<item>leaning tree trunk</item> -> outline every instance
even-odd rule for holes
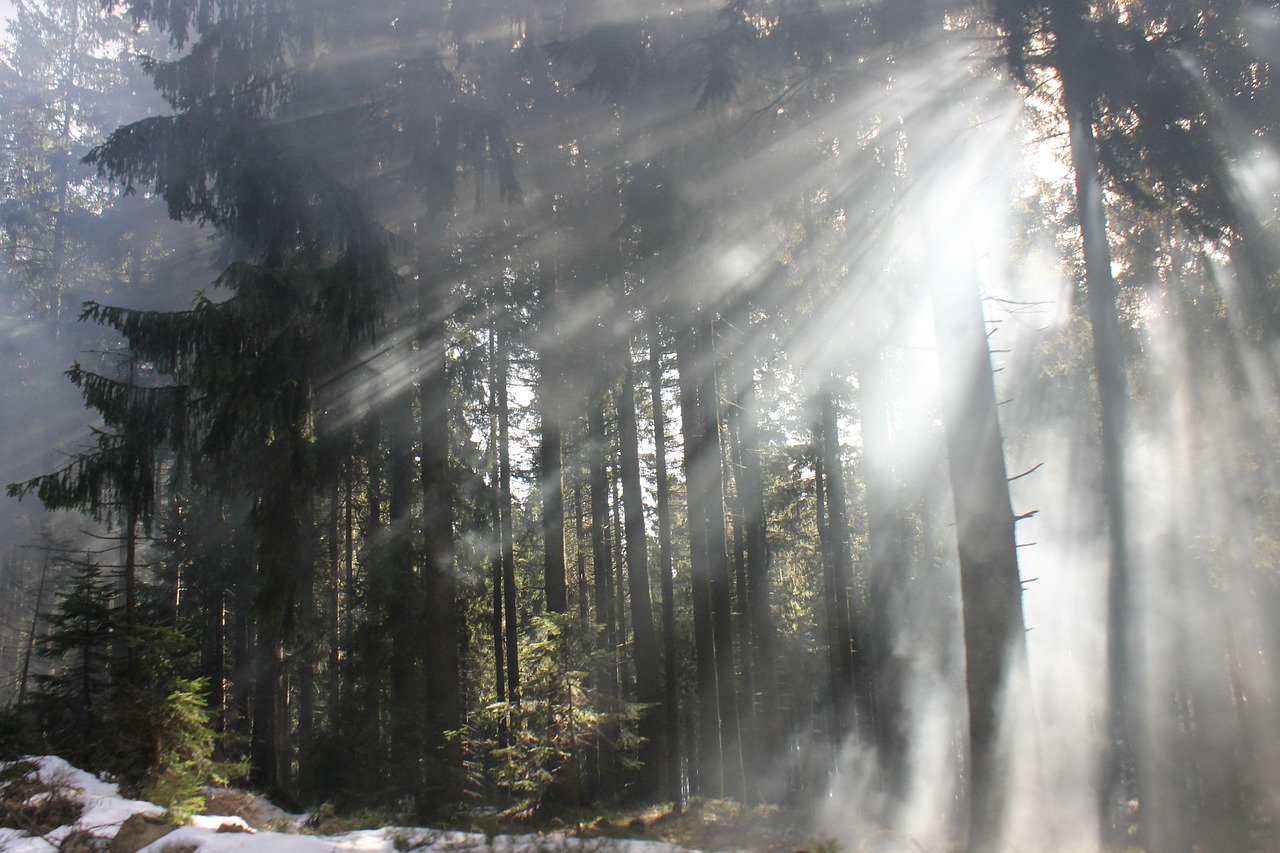
[[[967,851],[973,853],[1006,849],[1001,846],[1012,767],[1009,752],[1005,700],[1012,676],[1025,674],[1025,641],[1015,531],[984,320],[974,270],[967,263],[933,277],[932,290],[941,386],[944,390],[942,412],[956,520],[956,536],[960,568],[970,739],[969,785],[970,819]]]

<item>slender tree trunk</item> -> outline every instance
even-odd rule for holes
[[[493,540],[489,546],[491,619],[490,624],[491,649],[493,654],[495,696],[498,702],[505,702],[507,698],[506,663],[503,613],[504,607],[503,585],[504,581],[504,562],[502,545],[501,478],[498,454],[498,383],[494,381],[496,369],[495,342],[491,337],[489,359],[490,363],[488,456],[491,466],[489,490],[490,510]]]
[[[624,371],[618,400],[620,469],[623,491],[626,539],[627,577],[631,608],[637,700],[646,707],[638,722],[638,735],[644,739],[640,753],[642,767],[639,794],[650,797],[662,788],[663,729],[660,724],[663,715],[660,664],[661,657],[653,621],[648,554],[648,541],[645,519],[639,459],[639,438],[634,387],[636,381],[630,343],[627,339],[624,349]]]
[[[417,797],[421,795],[421,780],[417,755],[421,748],[422,734],[420,727],[422,696],[418,662],[421,644],[419,627],[423,622],[422,602],[415,570],[413,511],[415,499],[414,427],[412,405],[412,386],[406,383],[403,390],[389,400],[384,416],[387,433],[388,455],[387,461],[389,526],[384,554],[387,616],[391,650],[389,664],[390,738],[397,747],[391,754],[393,783],[400,796]],[[414,358],[412,340],[406,335],[398,343],[401,359]]]
[[[495,328],[495,369],[498,429],[499,490],[501,533],[501,560],[502,564],[508,691],[512,701],[518,701],[519,695],[518,629],[516,604],[517,600],[515,569],[509,422],[510,418],[508,387],[509,357],[506,337],[500,317]]]
[[[340,655],[346,638],[342,632],[341,586],[342,570],[341,542],[342,538],[340,509],[343,483],[347,478],[349,463],[344,461],[340,469],[342,475],[334,481],[330,499],[328,550],[329,578],[326,591],[328,599],[328,630],[329,638],[327,668],[327,713],[331,719],[337,712],[341,702]]]
[[[678,813],[682,803],[679,697],[677,666],[677,632],[675,620],[673,544],[671,524],[670,487],[667,468],[665,405],[662,392],[663,374],[661,337],[655,321],[649,331],[649,358],[651,405],[653,415],[659,574],[662,599],[661,606],[663,658],[663,686],[664,776],[667,795],[673,802]]]
[[[597,647],[608,654],[600,676],[605,697],[615,697],[618,691],[617,672],[612,654],[615,648],[616,626],[612,588],[612,559],[609,536],[609,499],[606,460],[606,439],[604,419],[604,394],[598,391],[590,401],[587,415],[588,473],[590,493],[591,528],[590,533],[593,569],[595,623],[597,627]],[[603,795],[612,794],[616,787],[616,768],[611,739],[606,735],[600,743],[600,783]]]
[[[750,652],[753,659],[754,682],[760,710],[756,727],[756,751],[760,758],[755,767],[756,780],[776,780],[784,757],[775,654],[776,631],[773,619],[769,573],[770,562],[759,434],[759,411],[756,384],[753,375],[747,375],[743,386],[738,434],[740,462],[738,487],[741,494],[747,583],[747,609],[750,627]],[[760,792],[772,800],[780,793],[780,783],[775,782]]]
[[[1091,326],[1095,372],[1099,395],[1104,503],[1108,526],[1109,550],[1107,597],[1107,648],[1108,740],[1101,764],[1100,821],[1107,843],[1126,844],[1130,815],[1127,803],[1141,796],[1136,717],[1137,687],[1142,682],[1137,667],[1140,655],[1137,645],[1140,633],[1131,588],[1132,565],[1128,538],[1125,478],[1128,394],[1105,211],[1088,95],[1069,74],[1062,75],[1063,100],[1067,110],[1078,214],[1085,262],[1086,303]],[[1076,35],[1083,23],[1074,19],[1062,22],[1061,29]],[[1069,46],[1080,36],[1067,36]]]
[[[565,526],[563,464],[564,379],[558,329],[559,313],[556,276],[544,271],[541,281],[546,303],[544,309],[547,327],[542,336],[540,391],[538,401],[541,411],[541,436],[539,460],[540,486],[539,492],[542,509],[542,528],[544,547],[544,585],[547,607],[550,612],[560,613],[568,611],[565,548]]]
[[[868,626],[863,654],[869,657],[867,668],[872,680],[873,726],[881,784],[893,809],[907,793],[907,752],[906,709],[903,705],[904,662],[895,644],[896,623],[905,615],[902,606],[903,591],[908,575],[909,544],[903,534],[905,509],[892,462],[893,448],[886,367],[882,359],[861,373],[861,432],[863,445],[862,462],[870,562],[869,579]],[[893,816],[885,816],[889,825],[893,825]]]
[[[818,440],[823,472],[826,544],[830,565],[826,575],[830,584],[827,592],[829,616],[832,621],[831,634],[834,645],[831,656],[833,671],[833,696],[836,706],[836,726],[842,732],[848,724],[866,716],[863,685],[855,664],[855,647],[850,595],[853,580],[849,546],[849,531],[842,456],[839,443],[837,398],[834,383],[828,383],[819,392],[819,413]]]
[[[37,593],[29,629],[26,640],[22,663],[17,700],[17,705],[22,706],[25,702],[31,662],[34,652],[35,640],[42,610],[44,593],[51,559],[50,555],[52,544],[45,547],[40,577],[37,587]]]
[[[70,165],[70,158],[66,158],[58,171],[58,205],[54,217],[54,241],[52,250],[54,281],[54,303],[55,335],[60,335],[62,299],[65,284],[63,276],[66,257],[67,208],[70,185],[70,177],[67,171]],[[73,114],[72,97],[78,70],[80,26],[80,11],[73,8],[71,40],[66,54],[67,65],[62,82],[63,112],[60,133],[60,142],[63,147],[69,149],[72,142]]]
[[[126,507],[125,528],[123,532],[124,540],[125,625],[125,640],[127,675],[130,685],[137,685],[138,677],[135,647],[137,608],[138,608],[136,567],[137,557],[137,530],[138,522],[136,509],[131,505]]]
[[[319,623],[316,610],[317,540],[318,531],[315,521],[315,499],[308,496],[303,509],[303,539],[299,557],[301,563],[297,602],[300,639],[294,659],[298,682],[298,709],[296,746],[299,756],[307,756],[312,746],[316,713],[316,672]]]

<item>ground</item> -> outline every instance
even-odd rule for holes
[[[0,851],[7,853],[95,853],[108,850],[112,853],[222,853],[230,850],[251,853],[334,853],[341,850],[380,853],[414,850],[437,853],[684,853],[695,848],[711,850],[795,851],[804,846],[796,830],[776,814],[766,814],[728,802],[692,803],[680,815],[667,808],[614,812],[608,816],[520,829],[518,824],[496,818],[477,821],[485,832],[396,826],[342,832],[343,819],[326,815],[291,815],[248,793],[229,790],[209,792],[206,813],[171,831],[164,823],[164,810],[154,804],[122,797],[116,784],[105,781],[54,756],[42,756],[0,765]]]

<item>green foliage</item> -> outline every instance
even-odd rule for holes
[[[192,665],[190,644],[182,630],[169,626],[150,625],[139,628],[131,640],[141,678],[126,690],[131,716],[138,731],[121,748],[137,756],[123,770],[137,780],[142,798],[167,808],[170,818],[179,823],[203,808],[202,787],[212,784],[225,785],[247,773],[242,763],[215,760],[218,742],[206,702],[207,680],[183,675]]]
[[[580,801],[586,761],[602,740],[607,738],[617,752],[620,763],[633,762],[639,743],[633,724],[644,708],[638,704],[607,697],[593,682],[592,673],[615,663],[611,655],[595,650],[594,634],[569,614],[546,614],[532,617],[520,651],[522,683],[518,701],[494,702],[474,710],[463,737],[477,757],[473,765],[473,785],[490,782],[511,797],[518,811],[533,811],[554,801],[562,805]]]
[[[193,665],[191,644],[181,629],[170,625],[136,625],[127,638],[110,601],[113,591],[96,564],[89,560],[78,567],[47,620],[51,628],[41,647],[54,664],[52,673],[41,678],[31,703],[39,731],[48,747],[87,767],[113,771],[145,798],[165,807],[177,822],[202,808],[201,787],[212,783],[223,784],[244,773],[240,764],[215,760],[218,739],[205,701],[206,681],[186,675]],[[133,651],[131,656],[122,654],[124,642]],[[128,657],[132,657],[134,672],[129,673]]]

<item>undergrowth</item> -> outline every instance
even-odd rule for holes
[[[50,783],[39,780],[36,764],[19,760],[0,770],[0,827],[20,830],[30,836],[42,836],[59,827],[74,824],[82,812],[82,805],[72,797],[68,787],[56,782]]]

